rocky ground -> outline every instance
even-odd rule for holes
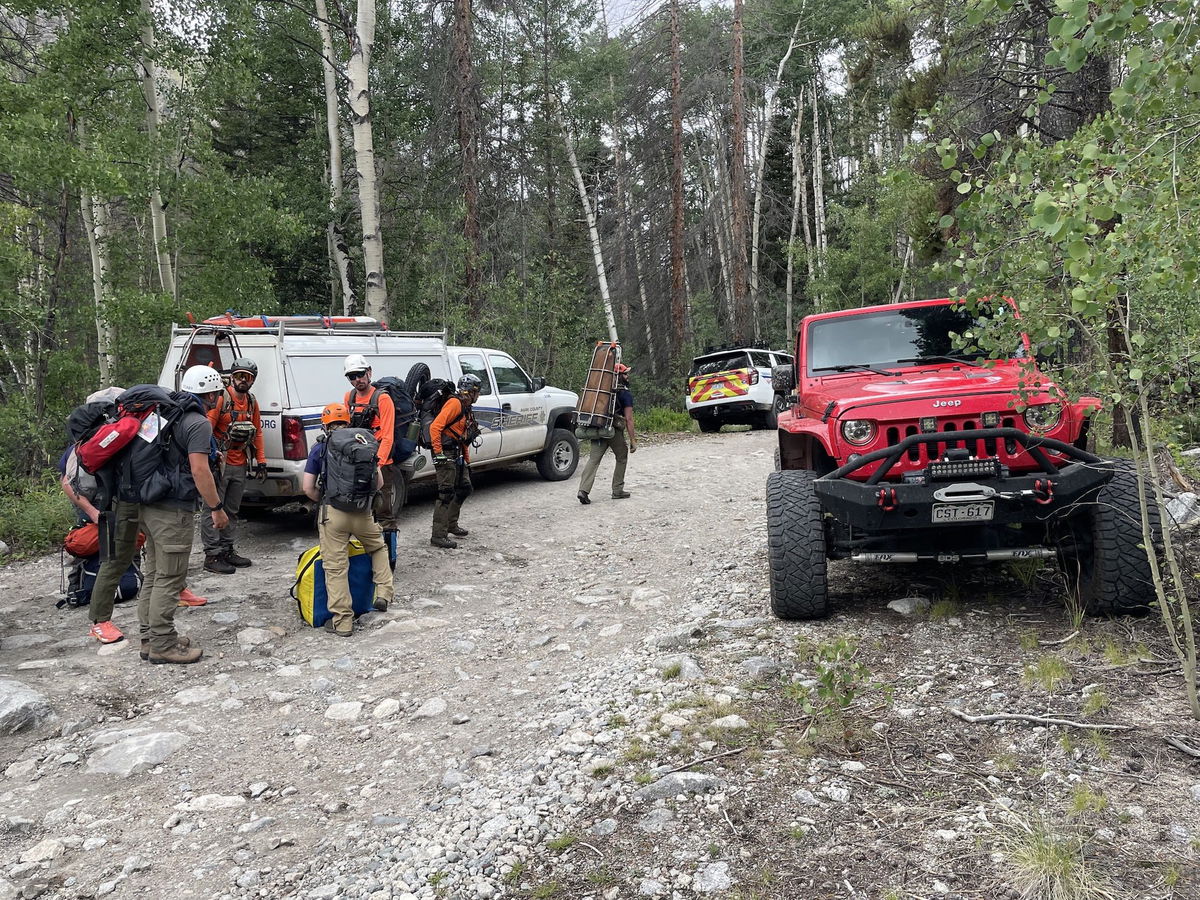
[[[1155,619],[1072,622],[1053,569],[831,569],[836,611],[826,622],[790,624],[768,618],[763,485],[774,453],[770,435],[744,432],[652,442],[631,458],[628,501],[608,501],[602,476],[588,508],[574,501],[575,484],[545,484],[530,466],[484,476],[462,519],[472,534],[453,552],[428,547],[429,492],[416,495],[400,538],[405,551],[392,610],[363,617],[351,641],[307,630],[288,595],[297,555],[316,540],[303,521],[269,516],[248,521],[239,547],[256,565],[235,577],[204,574],[194,556],[192,585],[211,605],[179,612],[179,626],[207,651],[200,665],[164,668],[141,663],[130,641],[101,649],[86,637],[86,612],[55,609],[58,557],[4,566],[0,576],[0,897],[606,898],[645,897],[813,898],[1200,897],[1200,757],[1200,731],[1188,714],[1178,665]],[[1036,720],[968,721],[965,716],[1024,713]],[[135,631],[135,610],[123,605],[115,621]]]

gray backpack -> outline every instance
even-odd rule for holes
[[[348,512],[362,512],[370,510],[376,486],[376,475],[378,443],[371,431],[361,428],[341,428],[331,432],[326,439],[326,449],[322,476],[323,492],[323,501],[337,509]]]

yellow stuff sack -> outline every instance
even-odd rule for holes
[[[295,582],[291,590],[291,597],[296,600],[300,617],[313,628],[321,628],[332,616],[328,609],[328,596],[321,553],[319,545],[308,549],[299,555]],[[370,556],[359,541],[351,540],[348,547],[349,563],[348,577],[354,615],[358,616],[372,610],[375,589]]]

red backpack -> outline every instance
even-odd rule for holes
[[[138,433],[144,420],[153,412],[162,407],[171,408],[176,404],[167,391],[155,385],[138,385],[127,390],[117,398],[117,406],[121,414],[117,421],[102,426],[77,448],[77,457],[82,468],[89,473],[96,474],[126,448]]]

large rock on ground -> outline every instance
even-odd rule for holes
[[[54,712],[46,698],[23,683],[12,679],[0,679],[0,734],[10,735],[39,725],[52,716]]]
[[[102,774],[112,774],[124,777],[146,771],[163,762],[174,752],[180,749],[188,743],[188,736],[178,732],[155,732],[147,734],[128,737],[93,755],[88,762],[89,771]]]

